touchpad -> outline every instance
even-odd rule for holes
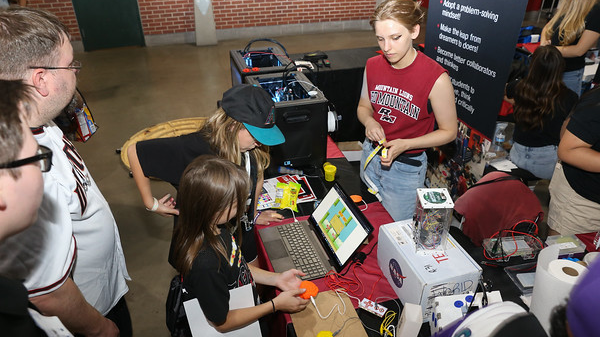
[[[267,252],[268,256],[271,261],[289,256],[286,250],[282,240],[272,240],[274,241],[264,242],[265,249]]]

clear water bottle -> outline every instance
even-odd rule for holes
[[[596,234],[596,235],[593,241],[593,244],[597,250],[598,249],[600,248],[600,232],[599,230]]]
[[[496,135],[495,139],[495,143],[501,147],[505,140],[505,137],[504,130],[500,130]]]
[[[497,130],[499,131],[495,134],[494,141],[491,147],[491,151],[494,152],[499,153],[504,151],[503,142],[504,144],[505,138],[504,130]]]

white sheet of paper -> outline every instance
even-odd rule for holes
[[[221,336],[236,337],[261,337],[261,331],[258,321],[248,325],[240,329],[226,333],[220,333],[211,326],[207,320],[197,300],[193,299],[183,303],[193,337],[217,337]],[[251,307],[255,305],[252,289],[252,285],[250,284],[230,290],[230,294],[229,309],[232,310],[242,308]]]
[[[500,171],[509,172],[513,169],[517,169],[518,167],[513,163],[509,160],[505,159],[501,159],[496,161],[490,162],[490,165]]]
[[[45,332],[48,337],[74,337],[69,331],[62,323],[58,317],[54,316],[44,316],[38,312],[28,307],[28,311],[31,317],[39,328]]]

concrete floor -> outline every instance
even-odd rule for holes
[[[81,60],[84,66],[79,75],[79,88],[84,94],[99,127],[98,131],[87,143],[76,143],[77,147],[110,205],[119,226],[127,264],[132,280],[129,284],[130,290],[126,297],[132,317],[135,336],[169,336],[165,323],[164,305],[169,281],[176,272],[167,262],[167,253],[171,236],[172,220],[148,212],[144,209],[134,182],[116,152],[131,135],[146,127],[169,120],[188,117],[209,116],[216,109],[216,102],[231,85],[229,62],[229,50],[242,49],[248,41],[244,40],[221,41],[217,46],[198,47],[191,45],[179,45],[139,48],[124,48],[83,53],[76,53],[75,58]],[[319,50],[330,50],[376,46],[376,41],[371,31],[348,32],[311,35],[279,37],[275,38],[285,46],[290,54]],[[155,196],[159,197],[168,192],[173,193],[173,188],[166,183],[155,181],[152,186]],[[417,42],[424,42],[424,31]]]
[[[88,166],[93,176],[110,205],[119,226],[123,248],[132,280],[129,284],[130,290],[126,297],[132,317],[135,336],[169,336],[165,323],[164,305],[170,280],[176,272],[167,262],[167,254],[171,236],[172,220],[147,212],[144,208],[134,182],[116,152],[130,136],[142,129],[152,125],[173,119],[211,115],[224,91],[231,87],[229,63],[229,50],[243,49],[249,40],[232,40],[222,42],[215,46],[199,47],[192,45],[178,45],[142,48],[124,48],[83,53],[76,53],[75,58],[81,60],[84,66],[78,77],[78,86],[84,95],[99,127],[98,131],[88,142],[75,144]],[[283,37],[276,38],[291,54],[319,50],[332,50],[359,47],[377,46],[372,31],[351,32]],[[175,192],[169,184],[156,181],[152,186],[155,197]]]

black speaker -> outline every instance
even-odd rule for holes
[[[260,86],[268,92],[275,102],[275,113],[276,125],[280,128],[286,139],[285,143],[271,147],[271,167],[288,166],[302,169],[317,168],[322,166],[326,158],[328,119],[328,101],[324,96],[303,73],[297,71],[285,72],[287,78],[283,78],[284,73],[275,73],[247,76],[246,83]]]

